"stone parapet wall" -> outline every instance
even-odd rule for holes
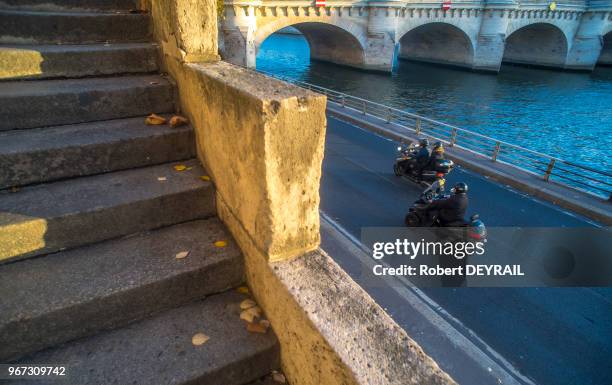
[[[224,62],[207,64],[190,64],[173,73],[178,83],[181,104],[195,125],[198,154],[215,183],[217,194],[236,218],[261,253],[271,260],[287,259],[315,249],[319,243],[319,188],[326,122],[325,113],[326,97]]]

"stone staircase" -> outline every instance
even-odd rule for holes
[[[69,377],[57,382],[69,384],[247,384],[260,378],[279,366],[279,344],[271,330],[266,334],[249,333],[240,317],[239,303],[246,297],[235,290],[244,280],[243,256],[216,215],[213,185],[199,177],[205,173],[195,158],[194,134],[191,127],[146,126],[143,119],[150,113],[171,114],[177,109],[173,82],[158,73],[157,48],[152,42],[148,14],[134,11],[136,0],[0,0],[0,363],[66,364]],[[192,345],[192,336],[200,331],[211,338],[201,346]],[[175,259],[176,253],[189,250],[187,258]],[[185,172],[173,169],[179,163],[186,166]],[[226,248],[214,245],[221,240],[228,242]],[[50,378],[36,383],[55,383]]]

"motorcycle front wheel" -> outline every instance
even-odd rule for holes
[[[402,176],[402,172],[401,168],[397,162],[396,162],[393,167],[394,172],[396,176]]]

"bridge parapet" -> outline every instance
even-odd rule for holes
[[[269,35],[287,26],[293,26],[302,32],[309,44],[312,58],[369,70],[391,71],[397,52],[400,58],[459,66],[477,70],[497,72],[503,61],[523,64],[592,71],[602,51],[607,52],[605,36],[612,28],[612,0],[558,0],[554,8],[548,0],[454,0],[448,9],[442,8],[442,1],[422,0],[396,1],[329,1],[325,7],[315,7],[313,1],[293,0],[226,0],[221,32],[221,54],[227,61],[254,68],[259,47]]]
[[[608,0],[591,0],[589,1],[588,2],[588,9],[591,10],[604,10],[611,11],[612,9],[612,1]]]

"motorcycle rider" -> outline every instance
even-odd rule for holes
[[[435,197],[440,195],[444,192],[445,184],[444,173],[437,173],[436,178],[432,184],[426,189],[421,193],[421,199],[429,201]]]
[[[430,156],[430,153],[428,149],[429,143],[428,139],[424,138],[419,140],[419,145],[420,149],[416,155],[415,160],[415,164],[414,169],[416,174],[421,178],[423,172],[428,165]]]
[[[444,154],[444,147],[442,142],[439,141],[434,144],[426,169],[433,170],[435,170],[437,162],[445,159]]]
[[[468,205],[468,199],[467,195],[468,187],[466,183],[460,182],[455,185],[451,190],[452,195],[446,198],[434,200],[428,207],[426,211],[430,212],[436,209],[438,220],[442,226],[450,226],[463,224]]]

